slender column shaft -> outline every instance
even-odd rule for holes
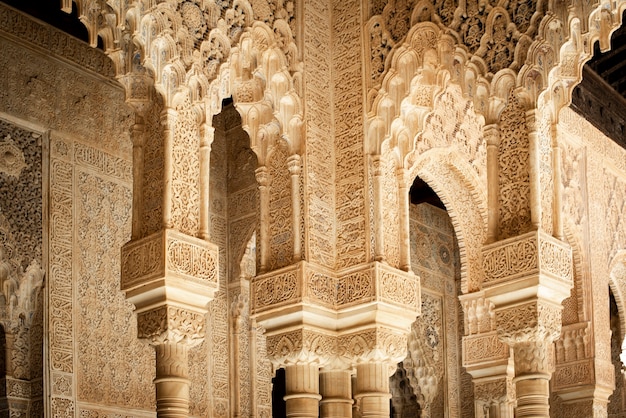
[[[292,209],[293,237],[294,252],[293,253],[293,261],[296,262],[301,260],[301,240],[300,219],[301,215],[300,196],[300,180],[301,164],[300,166],[301,158],[297,153],[288,158],[288,166],[291,176]]]
[[[348,418],[352,417],[352,403],[351,374],[349,370],[333,370],[331,371],[322,371],[320,374],[320,393],[322,397],[320,404],[320,416],[323,418]]]
[[[209,221],[210,181],[210,159],[211,147],[214,137],[214,128],[206,124],[204,124],[201,129],[200,148],[200,177],[199,181],[200,195],[200,214],[199,237],[203,239],[208,239],[209,235],[210,219]]]
[[[399,224],[400,236],[400,264],[399,268],[404,271],[411,271],[410,258],[410,236],[409,232],[410,228],[409,221],[409,198],[407,180],[407,174],[406,169],[401,168],[397,170],[397,176],[399,187]]]
[[[269,180],[268,168],[263,166],[256,169],[255,173],[257,181],[259,185],[260,203],[260,219],[259,242],[256,248],[259,248],[260,256],[260,273],[267,271],[268,257],[269,235],[269,227],[270,223],[269,214],[269,189],[268,184]]]
[[[536,125],[537,112],[534,108],[526,113],[526,123],[528,131],[529,141],[529,165],[530,171],[529,175],[530,179],[530,204],[531,222],[534,229],[539,228],[541,221],[541,190],[540,167],[539,140]]]
[[[390,417],[390,408],[389,401],[391,397],[389,386],[389,368],[387,363],[383,362],[372,362],[356,365],[357,374],[355,392],[355,398],[360,404],[361,417],[366,418],[386,418]]]
[[[382,195],[382,184],[380,164],[381,164],[380,157],[379,155],[372,155],[373,176],[373,183],[374,227],[374,233],[375,237],[374,244],[374,261],[382,261],[384,258],[384,239],[383,218]]]
[[[516,382],[517,400],[516,417],[520,418],[525,417],[549,417],[549,376],[544,377],[530,378],[522,378]]]
[[[240,358],[239,354],[240,346],[239,340],[240,336],[241,323],[242,321],[240,314],[233,317],[233,324],[231,338],[231,374],[232,378],[231,385],[232,415],[235,418],[240,418],[240,391],[241,385],[239,369],[240,371]]]
[[[174,128],[176,117],[176,111],[172,109],[166,109],[161,114],[161,122],[164,128],[164,166],[163,179],[164,183],[163,188],[163,208],[162,212],[164,228],[173,228],[172,213],[172,199],[173,163],[174,133]]]
[[[156,377],[154,381],[156,388],[157,418],[187,418],[189,415],[189,391],[188,368],[188,348],[185,344],[167,343],[155,345],[156,355]]]
[[[562,194],[561,171],[561,162],[562,156],[561,149],[558,143],[557,130],[557,125],[553,123],[551,132],[552,140],[552,154],[553,176],[554,197],[553,204],[553,228],[554,230],[553,235],[557,238],[562,240],[564,236],[563,230],[562,209],[561,211],[562,203]]]
[[[258,416],[257,409],[258,396],[257,391],[257,349],[258,351],[257,342],[257,327],[256,320],[254,317],[250,319],[251,323],[249,330],[249,341],[250,385],[251,388],[250,393],[251,404],[250,406],[251,416],[254,417]]]
[[[286,374],[286,395],[284,398],[286,402],[286,416],[290,418],[317,418],[319,413],[319,402],[321,398],[319,391],[319,370],[317,365],[313,364],[299,364],[286,366],[285,370]]]
[[[133,126],[132,132],[133,154],[133,196],[132,219],[132,239],[139,239],[141,232],[141,225],[143,209],[143,179],[144,157],[145,125],[141,116],[137,115],[136,122]]]
[[[497,241],[499,216],[499,174],[498,149],[500,140],[499,135],[499,129],[497,125],[490,125],[483,128],[487,142],[487,175],[488,197],[488,219],[487,242],[488,243]]]

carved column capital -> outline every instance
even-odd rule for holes
[[[286,332],[282,332],[267,336],[267,351],[268,357],[273,364],[275,368],[278,368],[290,365],[305,364],[316,364],[320,367],[330,362],[335,357],[337,340],[335,335],[328,333],[324,333],[317,330],[304,327],[299,329]]]
[[[177,343],[181,343],[191,347],[200,344],[205,334],[205,317],[204,313],[175,306],[164,305],[156,308],[137,313],[138,338],[147,340],[152,345],[156,345]]]
[[[373,154],[375,155],[370,155],[370,158],[373,170],[373,175],[375,176],[379,176],[382,174],[381,167],[381,156],[378,154]]]
[[[262,167],[258,167],[255,171],[255,176],[258,183],[260,187],[267,187],[269,184],[269,171],[267,167],[265,166],[260,166]]]
[[[126,96],[126,103],[139,115],[145,116],[152,103],[153,98],[152,93],[154,82],[153,78],[145,74],[137,73],[129,73],[125,75],[117,78],[125,88]]]
[[[508,344],[511,345],[533,341],[548,341],[552,342],[559,338],[561,327],[561,316],[562,306],[547,302],[538,299],[526,303],[522,303],[512,306],[508,306],[504,308],[496,309],[496,324],[499,337]]]
[[[381,363],[388,363],[390,366],[388,373],[390,377],[395,372],[397,363],[403,360],[406,356],[407,339],[409,335],[384,327],[374,327],[360,331],[348,333],[342,335],[338,338],[337,347],[337,352],[338,356],[346,359],[346,362],[353,364],[358,364],[374,362]]]
[[[293,154],[287,158],[287,162],[288,168],[289,171],[292,176],[300,174],[301,168],[301,156],[298,154]]]

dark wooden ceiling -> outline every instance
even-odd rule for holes
[[[611,40],[611,49],[605,52],[600,51],[599,43],[595,42],[593,58],[586,63],[583,69],[583,78],[581,82],[575,89],[572,96],[571,108],[584,117],[599,130],[626,150],[626,26],[623,26],[613,33]]]
[[[586,65],[598,75],[619,94],[624,97],[626,94],[626,27],[622,26],[617,31],[613,33],[611,40],[611,49],[604,53],[600,51],[599,43],[595,43],[593,58]]]

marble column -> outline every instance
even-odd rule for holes
[[[319,366],[314,363],[302,363],[300,364],[287,365],[285,369],[286,393],[284,398],[286,402],[286,416],[290,418],[317,418],[319,414],[319,403],[321,396],[319,393]]]
[[[322,397],[320,404],[320,417],[325,418],[347,418],[352,417],[352,406],[354,402],[352,398],[352,378],[350,370],[344,369],[335,370],[333,369],[322,369],[320,373],[320,393]]]
[[[359,405],[359,409],[363,418],[388,418],[390,415],[390,403],[391,395],[389,385],[390,369],[392,363],[384,361],[373,361],[357,364],[356,371],[355,399]]]

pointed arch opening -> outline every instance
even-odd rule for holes
[[[421,278],[422,300],[422,313],[412,325],[408,343],[407,356],[390,380],[393,389],[392,410],[400,417],[416,416],[416,412],[426,416],[454,416],[462,410],[463,405],[472,404],[471,378],[461,367],[461,340],[463,333],[463,316],[458,299],[461,289],[460,254],[454,226],[443,201],[422,177],[416,176],[409,190],[409,224],[411,269]],[[470,390],[459,390],[460,386]]]

